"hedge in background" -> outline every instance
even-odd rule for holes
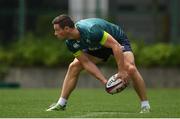
[[[53,67],[61,65],[65,65],[69,63],[73,58],[73,57],[66,47],[64,43],[64,42],[56,40],[58,39],[48,38],[50,37],[40,38],[34,37],[33,35],[29,34],[26,38],[26,39],[19,40],[10,46],[10,49],[2,50],[0,52],[0,58],[1,62],[5,62],[10,65],[13,66],[19,66],[23,67],[30,66],[38,66]]]
[[[47,37],[43,38],[38,38],[34,36],[30,34],[26,36],[26,38],[27,39],[19,40],[7,48],[0,48],[0,62],[3,62],[11,66],[21,66],[25,67],[30,66],[39,66],[52,67],[68,65],[73,59],[73,57],[72,53],[68,50],[63,41],[58,40],[54,38]],[[174,45],[160,43],[149,45],[145,45],[141,43],[140,44],[136,43],[132,43],[132,46],[136,61],[135,61],[138,66],[145,67],[180,67],[180,44]],[[111,66],[116,66],[115,62],[113,58],[111,58],[107,63]]]
[[[136,61],[137,65],[145,67],[157,67],[155,66],[164,67],[180,67],[180,45],[176,45],[161,43],[157,43],[159,44],[147,45],[142,47],[138,47],[138,48],[135,53]]]

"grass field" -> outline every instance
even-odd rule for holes
[[[68,103],[66,111],[50,112],[46,112],[45,110],[50,104],[58,99],[59,93],[59,89],[0,89],[0,118],[10,117],[16,117],[14,118],[23,117],[32,117],[30,118],[36,117],[38,118],[43,117],[47,117],[51,118],[55,117],[60,118],[68,117],[69,118],[92,118],[96,117],[97,118],[102,117],[102,118],[106,117],[117,118],[127,118],[125,117],[132,118],[139,117],[141,118],[146,117],[163,118],[167,117],[168,118],[180,118],[180,89],[148,89],[148,93],[151,104],[152,109],[151,113],[143,114],[139,114],[139,101],[134,90],[128,89],[125,90],[121,93],[114,95],[110,95],[106,93],[103,89],[76,89],[71,96]]]

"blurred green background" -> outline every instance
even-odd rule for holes
[[[0,3],[0,71],[0,82],[8,82],[10,76],[10,78],[18,75],[15,70],[11,70],[15,68],[21,69],[37,67],[43,70],[48,68],[53,69],[64,67],[67,67],[69,63],[73,60],[73,56],[68,50],[63,42],[54,37],[53,28],[51,22],[54,17],[60,14],[65,13],[71,15],[75,21],[85,18],[94,17],[99,17],[122,26],[126,32],[132,44],[132,46],[135,56],[137,66],[141,68],[154,68],[167,69],[172,68],[179,72],[180,62],[180,14],[177,12],[180,11],[180,0],[145,0],[147,1],[139,0],[68,0],[5,0],[1,0]],[[117,67],[112,57],[106,66],[113,68]],[[10,82],[14,81],[18,82],[17,80],[11,79]],[[17,78],[22,79],[22,75]]]

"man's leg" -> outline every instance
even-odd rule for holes
[[[71,93],[74,89],[76,86],[79,75],[79,74],[83,68],[80,62],[75,58],[73,62],[69,65],[67,73],[64,80],[62,89],[60,97],[57,103],[57,104],[54,105],[48,109],[46,110],[49,111],[58,110],[63,109],[66,105],[66,103]],[[86,54],[90,60],[96,64],[102,61],[101,59],[95,57],[88,54]]]
[[[64,110],[66,106],[67,101],[71,93],[74,89],[76,86],[79,74],[83,68],[82,67],[81,63],[75,58],[73,62],[71,63],[70,64],[67,71],[66,76],[65,76],[62,88],[60,97],[57,103],[53,105],[48,109],[46,111],[60,110]]]
[[[75,58],[73,62],[69,65],[68,70],[65,77],[63,84],[62,91],[61,90],[61,95],[60,97],[67,99],[68,99],[69,96],[76,86],[79,75],[79,74],[83,68],[82,67],[81,63]]]
[[[134,58],[134,56],[132,52],[124,52],[124,60],[127,71],[130,77],[131,78],[132,78],[134,88],[138,95],[141,101],[141,108],[145,107],[143,106],[148,106],[150,108],[149,102],[148,101],[146,92],[145,83],[141,75],[135,65]]]

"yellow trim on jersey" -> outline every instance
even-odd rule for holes
[[[105,31],[104,30],[103,37],[100,42],[101,45],[104,45],[107,39],[108,35],[109,34]]]
[[[73,54],[76,58],[77,57],[81,55],[83,53],[81,52],[83,51],[79,50]]]

